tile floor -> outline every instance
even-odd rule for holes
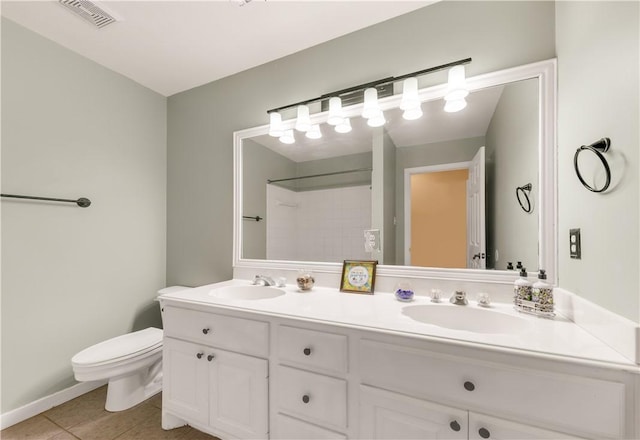
[[[107,412],[104,408],[106,396],[106,386],[104,386],[1,431],[0,436],[2,440],[154,440],[218,440],[217,438],[188,427],[183,427],[167,431],[161,429],[161,393],[128,410],[115,413]]]

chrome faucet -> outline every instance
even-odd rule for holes
[[[466,297],[466,292],[462,291],[455,291],[454,295],[450,298],[450,302],[453,304],[458,305],[467,305],[468,301]]]
[[[275,286],[275,281],[271,277],[260,275],[256,275],[253,282],[253,285],[270,286]]]

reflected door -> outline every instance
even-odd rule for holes
[[[411,175],[410,189],[411,195],[410,232],[411,236],[410,243],[411,265],[427,267],[460,268],[465,268],[467,264],[467,182],[469,175],[469,169],[460,169],[419,173]]]
[[[486,240],[485,217],[485,147],[481,147],[474,157],[469,168],[469,178],[467,184],[467,213],[468,219],[467,223],[468,227],[467,234],[468,243],[467,250],[467,267],[475,269],[486,269]]]

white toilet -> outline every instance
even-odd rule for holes
[[[71,360],[75,377],[79,381],[95,381],[108,379],[108,385],[105,409],[112,412],[125,410],[134,406],[159,392],[162,386],[162,346],[163,330],[151,327],[139,331],[116,337],[92,346],[76,354]]]

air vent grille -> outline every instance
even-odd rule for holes
[[[91,23],[98,28],[103,28],[108,25],[117,21],[118,21],[114,16],[92,2],[83,0],[59,0],[59,3],[66,8],[78,15],[85,20]]]

